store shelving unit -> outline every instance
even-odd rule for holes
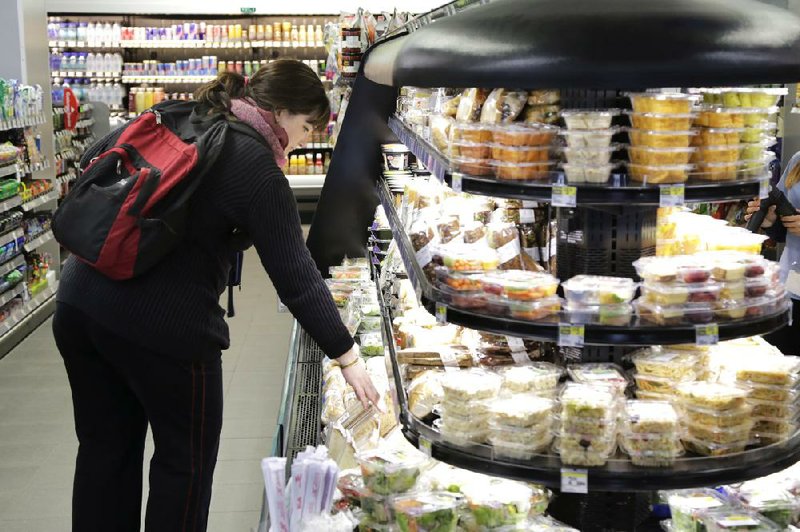
[[[418,18],[376,44],[364,58],[353,92],[308,244],[322,272],[363,245],[363,228],[370,225],[376,204],[383,204],[408,275],[422,304],[438,319],[476,329],[557,343],[559,325],[570,321],[565,313],[549,321],[529,322],[455,308],[424,276],[395,208],[391,189],[380,177],[380,143],[404,142],[437,178],[461,192],[542,202],[553,201],[553,186],[564,184],[560,176],[542,182],[506,183],[454,172],[449,160],[392,115],[399,87],[561,88],[562,107],[579,108],[619,107],[624,90],[658,87],[729,86],[789,82],[800,65],[799,20],[788,12],[746,0],[675,1],[671,8],[628,0],[597,3],[584,0],[532,3],[521,0],[497,2],[456,2]],[[800,459],[800,431],[784,442],[725,457],[680,457],[672,468],[636,468],[626,459],[611,459],[606,466],[587,470],[588,493],[558,516],[583,530],[632,529],[643,491],[736,482],[777,471]],[[583,274],[632,275],[631,261],[652,252],[646,234],[655,234],[655,207],[660,204],[661,187],[633,184],[622,174],[603,186],[575,185],[574,206],[556,208],[560,235],[575,231],[586,237],[576,245],[559,236],[558,258],[588,257],[575,261]],[[487,445],[462,447],[446,442],[431,425],[410,415],[396,358],[391,348],[389,354],[404,435],[409,441],[439,460],[464,468],[560,487],[566,472],[557,455],[541,455],[525,461],[498,459]],[[613,361],[636,345],[695,343],[696,327],[655,327],[633,320],[624,327],[585,325],[584,349],[578,351],[579,362],[604,356]],[[758,175],[733,183],[685,183],[684,200],[711,202],[756,197],[767,176]],[[787,324],[790,312],[784,307],[760,318],[718,323],[720,340],[766,333]],[[632,503],[626,515],[592,515],[582,511],[595,499],[612,497]],[[384,304],[384,331],[387,345],[393,346],[392,317]],[[574,264],[558,272],[563,280],[573,275]],[[600,249],[576,249],[578,245],[607,246]],[[598,216],[608,223],[591,225]]]

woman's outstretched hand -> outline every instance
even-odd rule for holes
[[[371,405],[378,407],[380,396],[366,370],[366,366],[361,358],[357,344],[353,348],[337,359],[342,369],[342,373],[347,383],[352,387],[355,392],[357,397],[366,410]]]

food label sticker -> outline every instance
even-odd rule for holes
[[[584,347],[585,326],[581,325],[559,324],[559,330],[558,345],[564,347]]]
[[[462,192],[462,181],[463,175],[459,173],[452,173],[451,186],[452,190],[458,193]]]
[[[510,261],[520,255],[521,251],[520,243],[518,239],[515,239],[497,249],[497,252],[500,264],[504,264]]]
[[[770,178],[765,176],[759,180],[759,199],[764,199],[768,198],[770,190]]]
[[[523,200],[522,203],[523,208],[536,208],[539,206],[537,201]]]
[[[708,324],[704,325],[696,325],[696,345],[703,346],[709,346],[718,344],[719,340],[719,329],[717,324]]]
[[[532,209],[528,209],[524,208],[519,210],[520,222],[522,224],[535,223],[535,211]]]
[[[506,336],[507,343],[512,352],[524,351],[525,349],[524,342],[522,338],[510,336]]]
[[[682,184],[675,184],[671,185],[660,185],[660,207],[668,207],[683,206],[685,203],[685,186]]]
[[[428,457],[432,457],[432,446],[430,441],[422,436],[418,437],[418,449]]]
[[[424,268],[426,266],[432,262],[432,252],[430,244],[426,244],[423,248],[416,252],[416,259],[420,267]]]
[[[573,186],[561,185],[554,185],[552,188],[552,193],[551,204],[555,207],[561,207],[574,208],[577,204],[577,188]]]
[[[716,523],[723,528],[734,527],[755,527],[759,526],[759,522],[748,515],[730,515],[723,519],[717,521]]]
[[[588,494],[588,470],[583,469],[561,468],[561,490],[563,493]]]
[[[525,365],[530,364],[531,361],[527,352],[525,351],[512,351],[511,355],[513,359],[516,364]]]
[[[443,324],[447,323],[447,307],[440,303],[436,303],[435,309],[435,313],[436,319],[439,324]]]
[[[439,352],[440,358],[442,362],[444,368],[446,372],[457,371],[459,370],[458,360],[453,350],[447,347],[443,347]]]

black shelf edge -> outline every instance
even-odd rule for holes
[[[465,310],[448,305],[446,296],[428,281],[418,264],[410,240],[402,227],[393,203],[392,196],[384,180],[379,178],[377,188],[378,196],[388,219],[401,256],[420,303],[433,315],[439,314],[438,309],[445,308],[447,322],[499,334],[505,334],[557,343],[559,335],[558,329],[559,323],[570,323],[565,315],[555,316],[548,320],[528,321]],[[585,325],[584,345],[662,345],[696,343],[697,333],[694,325],[666,326],[640,325],[635,321],[627,326]],[[720,341],[769,333],[789,324],[790,308],[788,303],[781,312],[755,318],[718,322]]]
[[[577,187],[576,205],[646,205],[658,206],[660,202],[660,189],[659,185],[639,186],[588,185],[563,181],[565,185]],[[500,181],[490,178],[461,174],[461,188],[463,192],[480,195],[546,202],[551,202],[553,182],[545,181]],[[685,190],[684,198],[686,202],[715,202],[751,199],[759,195],[759,188],[762,180],[770,177],[766,175],[760,178],[750,178],[736,182],[692,183],[684,184]],[[448,186],[452,186],[452,173],[449,160],[428,142],[417,135],[397,117],[393,116],[389,120],[389,127],[395,134],[427,168],[434,175]],[[615,183],[613,176],[610,183]]]

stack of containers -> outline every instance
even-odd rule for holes
[[[517,123],[498,125],[467,123],[456,123],[451,126],[450,146],[448,150],[454,170],[467,174],[479,176],[493,176],[500,180],[512,180],[519,181],[543,179],[551,175],[556,163],[551,157],[553,141],[558,128],[544,124],[521,124]]]
[[[764,445],[775,443],[786,439],[795,433],[798,427],[798,418],[800,411],[800,358],[792,356],[783,357],[761,357],[750,359],[744,358],[736,362],[735,373],[736,385],[749,390],[747,402],[751,409],[754,422],[751,435],[753,442]]]
[[[736,501],[749,511],[757,513],[773,522],[782,530],[790,530],[790,526],[800,518],[800,500],[785,488],[770,482],[762,480],[742,484],[738,489],[729,489]]]
[[[727,498],[713,489],[705,488],[694,489],[678,490],[663,492],[662,497],[669,505],[672,518],[672,531],[677,532],[703,532],[702,516],[711,511],[732,508]]]
[[[685,432],[682,438],[687,449],[698,454],[709,456],[718,456],[742,452],[750,442],[750,433],[754,423],[751,417],[752,407],[747,403],[748,391],[744,388],[717,383],[699,381],[680,384],[677,389],[678,395],[677,403],[683,414],[682,418]]]
[[[489,406],[498,395],[503,380],[496,374],[478,370],[448,372],[442,380],[443,400],[441,407],[441,418],[434,423],[446,440],[457,445],[468,445],[474,443],[481,443],[486,440],[489,430]]]
[[[702,525],[707,532],[730,532],[739,531],[762,532],[778,532],[785,529],[780,528],[771,521],[758,514],[737,508],[724,508],[705,513],[701,518]]]
[[[561,394],[560,427],[557,431],[557,439],[552,450],[559,454],[563,464],[581,466],[603,466],[616,449],[617,443],[617,423],[619,412],[619,396],[608,386],[573,383],[567,383]]]
[[[613,136],[621,130],[617,127],[612,127],[612,121],[615,116],[619,115],[621,111],[615,109],[595,110],[574,109],[561,111],[561,115],[567,127],[559,132],[565,138],[567,146],[562,151],[566,160],[562,167],[569,183],[606,183],[610,176],[611,172],[617,165],[612,160],[613,153],[621,149],[621,145],[612,142]]]
[[[703,95],[703,108],[695,124],[701,127],[694,143],[699,149],[697,156],[699,177],[710,180],[728,180],[745,177],[766,175],[766,166],[775,156],[766,149],[776,143],[775,135],[777,130],[776,115],[780,98],[788,92],[786,88],[713,88],[696,90]]]
[[[542,319],[558,312],[561,307],[561,300],[556,294],[559,283],[558,279],[548,273],[517,270],[491,272],[486,274],[482,278],[482,287],[487,300],[487,308],[490,312],[500,315],[509,315],[514,318],[532,321]]]
[[[631,93],[627,95],[631,101],[633,111],[628,113],[632,127],[628,132],[631,145],[628,150],[629,160],[628,171],[632,180],[649,184],[670,184],[686,182],[693,167],[689,162],[695,150],[688,146],[693,135],[692,122],[696,115],[692,109],[699,97],[680,93]]]
[[[637,260],[634,264],[638,275],[643,279],[642,296],[636,303],[637,313],[643,320],[660,325],[702,324],[713,321],[715,304],[721,299],[722,285],[712,279],[712,268],[692,256],[677,256],[675,257],[648,257]]]
[[[519,394],[510,398],[498,399],[491,403],[489,410],[489,424],[488,441],[493,445],[495,456],[504,458],[521,459],[529,459],[535,454],[543,451],[549,446],[553,438],[553,417],[554,401],[533,395],[523,395]]]
[[[391,499],[414,489],[421,473],[428,460],[422,453],[409,453],[397,450],[375,450],[355,455],[359,463],[363,479],[363,488],[358,490],[362,510],[371,524],[386,524],[390,523]]]
[[[563,373],[562,368],[551,363],[538,361],[522,366],[516,366],[503,369],[500,373],[503,379],[503,389],[513,394],[528,394],[555,400],[558,392],[559,381]]]
[[[625,278],[583,275],[578,275],[563,283],[564,292],[567,302],[566,309],[570,316],[571,323],[581,324],[628,325],[630,321],[632,310],[630,303],[636,293],[636,285],[631,279]]]
[[[631,360],[637,370],[633,375],[636,385],[636,396],[640,399],[667,401],[673,401],[676,396],[676,387],[683,382],[689,382],[697,380],[697,370],[700,360],[696,353],[664,350],[653,351],[649,350],[631,355]]]
[[[670,402],[646,401],[631,400],[627,402],[625,407],[620,440],[623,450],[631,456],[631,461],[634,465],[651,467],[668,467],[672,465],[677,457],[683,453],[683,448],[680,441],[680,427],[676,410]]]

